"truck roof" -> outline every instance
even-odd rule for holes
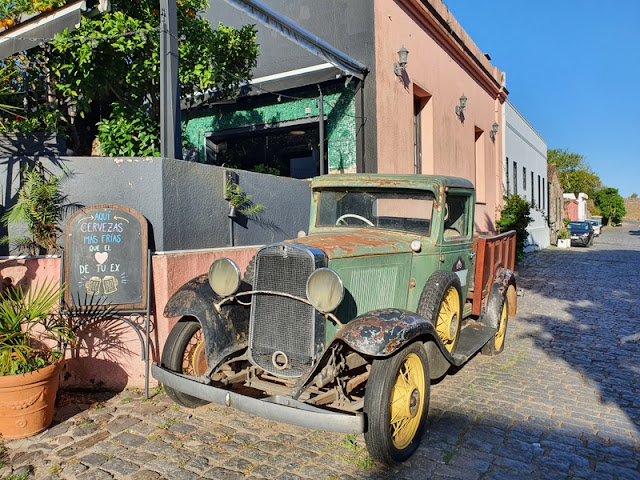
[[[348,186],[382,188],[409,188],[435,190],[440,186],[458,188],[473,189],[474,187],[471,181],[459,177],[435,175],[397,174],[337,174],[333,175],[326,175],[313,178],[311,188],[320,188],[343,187]]]

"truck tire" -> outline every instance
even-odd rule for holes
[[[508,300],[505,294],[503,299],[503,303],[497,329],[493,337],[482,347],[481,352],[483,355],[494,356],[502,352],[504,348],[504,346],[508,321]]]
[[[202,375],[206,370],[206,358],[204,350],[204,343],[201,333],[201,327],[198,321],[192,318],[183,318],[173,327],[167,339],[163,349],[161,361],[166,368],[174,372],[191,375]],[[180,405],[189,408],[195,408],[209,403],[209,402],[165,386],[166,394],[174,401]]]
[[[415,342],[391,357],[373,360],[371,371],[366,387],[364,403],[364,410],[367,420],[367,429],[364,434],[367,449],[373,459],[385,465],[393,465],[404,461],[410,457],[418,447],[423,433],[429,407],[430,381],[429,366],[426,352],[421,342]]]
[[[455,273],[446,271],[436,271],[429,278],[424,288],[419,301],[417,313],[433,324],[439,337],[447,350],[453,353],[459,339],[462,317],[462,301],[461,286],[459,278]]]

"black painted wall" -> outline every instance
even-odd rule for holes
[[[64,182],[64,190],[70,202],[85,206],[100,204],[117,204],[135,209],[148,219],[151,248],[155,251],[164,251],[224,247],[230,245],[229,203],[224,199],[225,168],[165,158],[109,157],[33,157],[27,158],[9,157],[0,159],[0,178],[2,182],[3,211],[14,203],[19,186],[19,168],[27,162],[40,161],[47,170],[57,174],[64,168],[71,174]],[[256,218],[238,217],[234,223],[234,245],[258,245],[295,237],[300,230],[308,230],[310,203],[310,190],[308,181],[242,171],[233,170],[238,176],[238,183],[243,190],[252,196],[252,202],[264,204],[265,210]],[[22,229],[13,227],[9,233],[13,235],[21,233]],[[7,255],[9,250],[4,245],[0,254]]]
[[[364,146],[357,152],[361,157],[358,163],[365,166],[361,170],[368,172],[377,172],[376,116],[375,118],[376,104],[374,16],[374,0],[262,0],[263,3],[340,51],[366,66],[370,70],[364,81],[362,104],[364,111],[357,110],[356,115],[367,118],[363,129],[364,137]],[[205,11],[204,17],[208,19],[214,27],[221,23],[237,27],[254,23],[258,32],[257,42],[261,48],[257,66],[252,75],[256,78],[325,63],[325,60],[318,58],[279,33],[260,23],[240,10],[222,0],[211,0],[209,9]]]

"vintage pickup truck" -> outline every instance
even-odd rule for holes
[[[212,402],[291,424],[333,432],[363,433],[371,458],[388,465],[406,460],[417,448],[426,423],[431,380],[444,376],[451,366],[460,366],[478,351],[492,356],[503,351],[508,317],[516,314],[516,288],[513,267],[515,255],[515,231],[493,236],[474,236],[474,187],[467,179],[437,176],[346,174],[319,177],[312,180],[312,203],[308,236],[261,247],[243,275],[231,259],[217,259],[206,274],[187,282],[167,303],[165,317],[180,317],[164,345],[160,365],[152,365],[152,376],[164,385],[169,396],[182,406],[193,407]]]

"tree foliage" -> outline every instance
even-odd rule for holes
[[[512,230],[516,230],[516,260],[520,260],[524,254],[525,242],[529,235],[526,228],[533,220],[530,215],[530,205],[528,201],[518,195],[512,195],[504,198],[506,202],[502,209],[501,217],[496,223],[499,232],[502,233]]]
[[[610,223],[617,223],[621,222],[626,212],[623,198],[618,194],[618,189],[612,188],[605,188],[596,193],[595,199],[595,203],[600,209],[603,219],[603,223],[606,225]]]
[[[14,73],[9,86],[12,105],[27,108],[17,119],[4,115],[5,130],[24,131],[32,117],[40,123],[32,128],[68,132],[73,150],[88,154],[94,135],[98,132],[101,144],[113,146],[119,142],[129,145],[128,154],[144,155],[158,151],[160,105],[159,0],[131,0],[127,1],[112,1],[112,11],[93,17],[84,16],[78,28],[58,34],[55,41],[28,51],[26,55],[17,55],[4,60],[1,66],[11,68]],[[222,25],[214,29],[200,14],[208,5],[207,0],[178,0],[177,5],[180,63],[180,86],[182,96],[214,88],[221,98],[233,96],[239,85],[249,79],[258,55],[255,26],[249,25],[239,29]],[[120,149],[106,147],[109,154],[123,154]],[[135,120],[139,121],[133,130],[125,128]],[[57,112],[58,116],[45,116],[42,112]]]
[[[598,175],[593,172],[583,155],[559,149],[552,149],[547,151],[547,162],[556,164],[561,184],[565,192],[570,193],[577,191],[586,193],[589,197],[593,197],[597,191],[604,187]]]
[[[0,3],[0,27],[11,27],[15,24],[20,15],[49,11],[54,7],[59,7],[64,5],[67,0],[5,0]]]

